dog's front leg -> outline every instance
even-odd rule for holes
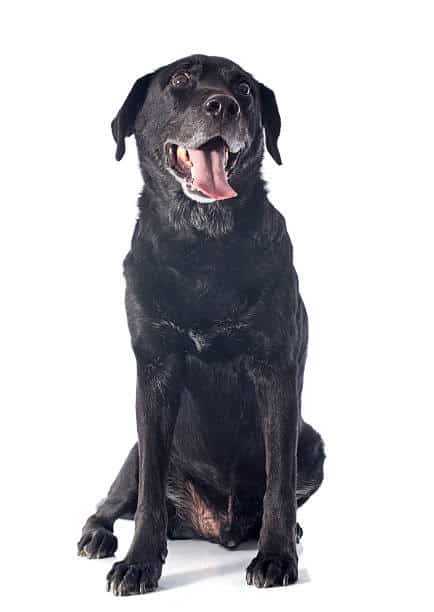
[[[298,562],[296,550],[296,467],[299,409],[295,368],[280,367],[275,369],[264,366],[251,371],[255,387],[265,445],[266,490],[264,498],[262,525],[260,534],[258,554],[247,568],[246,577],[247,583],[262,587],[287,585],[296,581],[298,577]]]
[[[129,595],[148,592],[156,589],[167,552],[167,516],[165,491],[170,450],[179,404],[181,369],[181,361],[174,355],[164,358],[146,358],[136,351],[137,365],[137,379],[136,406],[139,447],[139,478],[138,501],[135,519],[135,532],[131,546],[124,560],[115,564],[107,577],[107,588],[117,595]]]

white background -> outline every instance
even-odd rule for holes
[[[181,604],[192,609],[258,609],[275,605],[306,610],[432,609],[432,542],[433,278],[434,48],[432,3],[415,1],[196,2],[11,2],[3,4],[1,21],[1,221],[0,225],[2,398],[1,489],[1,603],[3,609],[127,609],[151,606],[154,611]],[[126,158],[117,165],[109,124],[136,77],[192,51],[232,57],[275,90],[284,124],[280,145],[284,165],[278,168],[267,158],[264,167],[272,201],[286,216],[303,294],[310,316],[310,350],[304,392],[304,416],[325,436],[328,456],[324,486],[299,514],[305,533],[299,585],[261,591],[244,585],[244,568],[255,551],[228,552],[208,543],[171,543],[160,591],[146,596],[118,600],[103,590],[111,560],[89,561],[75,556],[82,523],[106,491],[135,438],[134,405],[134,366],[124,314],[121,262],[129,247],[141,184],[133,141],[128,141]],[[119,526],[121,553],[127,550],[133,526],[127,522]]]

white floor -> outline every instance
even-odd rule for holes
[[[366,549],[360,549],[361,554],[357,556],[357,544],[350,557],[344,558],[352,543],[348,540],[338,541],[328,563],[326,546],[327,536],[320,544],[323,548],[322,552],[313,539],[305,534],[303,545],[299,547],[300,580],[297,584],[284,588],[258,589],[245,583],[245,568],[255,554],[256,542],[246,543],[238,550],[228,551],[214,544],[198,541],[181,541],[169,542],[169,553],[158,591],[146,595],[120,598],[104,591],[106,575],[114,559],[90,560],[70,557],[67,596],[70,605],[75,609],[130,609],[135,606],[139,609],[166,610],[182,608],[192,610],[258,610],[266,606],[277,606],[287,609],[348,611],[390,609],[393,603],[395,611],[413,603],[418,611],[432,609],[421,589],[413,589],[411,582],[407,583],[394,569],[391,562],[381,570],[381,551],[375,558],[375,543],[372,539],[372,557],[366,557]],[[132,523],[119,520],[117,528],[120,544],[117,559],[121,559],[126,551],[132,535]],[[397,555],[393,559],[402,571],[403,566]]]
[[[142,596],[129,597],[127,605],[143,605],[152,603],[152,610],[164,609],[173,602],[209,607],[221,604],[225,609],[232,604],[251,603],[264,596],[259,590],[245,584],[245,569],[256,553],[256,542],[247,542],[235,551],[229,551],[215,544],[201,541],[168,541],[169,554],[163,572],[158,591]],[[105,576],[113,563],[114,559],[92,560],[77,557],[71,565],[74,585],[88,600],[96,605],[111,606],[113,599],[119,607],[119,600],[110,593],[104,593],[105,583]],[[303,562],[302,545],[298,550],[300,558],[300,571],[299,582],[293,586],[274,590],[273,601],[277,598],[281,601],[308,587],[310,580],[309,573]],[[126,551],[132,535],[132,523],[125,521],[118,521],[116,531],[121,544],[115,560],[120,559]]]

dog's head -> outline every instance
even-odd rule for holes
[[[277,142],[280,131],[280,118],[274,93],[234,63],[226,59],[201,55],[193,55],[164,67],[137,80],[112,123],[112,133],[117,144],[116,159],[120,160],[125,152],[125,138],[135,133],[141,168],[145,179],[159,177],[159,188],[165,188],[172,193],[176,190],[190,199],[202,203],[209,203],[242,195],[242,191],[253,170],[258,170],[263,156],[264,130],[267,149],[277,164],[281,163]]]

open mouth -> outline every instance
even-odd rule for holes
[[[180,181],[185,192],[191,197],[200,201],[221,200],[236,197],[237,194],[228,181],[237,164],[240,152],[234,153],[230,152],[228,145],[220,136],[208,141],[196,149],[191,149],[172,143],[166,144],[166,152],[168,167]]]

